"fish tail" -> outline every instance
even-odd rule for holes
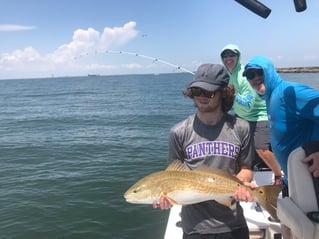
[[[265,186],[260,186],[255,188],[253,191],[254,196],[258,199],[257,200],[263,208],[267,210],[271,216],[275,219],[278,219],[276,209],[277,211],[277,201],[279,194],[282,190],[282,186],[280,185],[263,185]]]

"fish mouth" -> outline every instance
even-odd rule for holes
[[[134,200],[130,200],[126,198],[126,202],[133,204],[142,204],[138,201]]]
[[[125,201],[129,203],[135,204],[139,203],[135,200],[133,199],[130,199],[128,196],[124,195],[124,197]]]

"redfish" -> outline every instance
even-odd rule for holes
[[[227,204],[231,200],[234,193],[238,187],[243,186],[247,188],[254,196],[255,200],[259,202],[261,206],[265,208],[273,218],[277,218],[276,213],[278,195],[282,189],[282,186],[278,185],[270,185],[260,186],[253,188],[246,186],[236,177],[222,170],[206,166],[200,166],[193,170],[191,170],[179,160],[175,160],[168,166],[166,170],[155,172],[146,176],[138,181],[125,192],[124,196],[127,202],[138,204],[152,204],[155,200],[158,201],[160,197],[164,197],[173,204],[182,205],[188,205],[211,200],[215,200],[223,204]]]

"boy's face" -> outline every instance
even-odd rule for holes
[[[220,111],[221,109],[221,101],[220,96],[221,98],[221,94],[219,91],[213,92],[215,93],[204,91],[205,90],[200,89],[201,91],[201,93],[195,94],[193,98],[194,102],[196,106],[200,112],[213,112]],[[209,95],[206,93],[210,93]]]

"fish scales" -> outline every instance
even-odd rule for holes
[[[227,179],[216,176],[212,176],[206,173],[195,171],[194,172],[190,171],[183,172],[179,171],[172,171],[166,172],[164,171],[162,177],[167,177],[166,179],[169,184],[174,182],[175,189],[191,189],[210,193],[214,194],[215,193],[233,193],[240,184],[234,181],[227,180]]]

